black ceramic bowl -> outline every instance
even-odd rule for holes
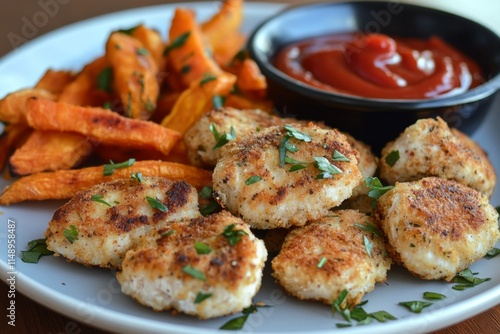
[[[373,149],[377,153],[384,144],[398,136],[405,128],[421,118],[441,116],[451,126],[457,128],[470,135],[478,128],[488,112],[498,107],[492,103],[500,88],[500,37],[490,30],[475,22],[453,14],[438,10],[414,5],[387,2],[353,1],[348,2],[320,3],[303,5],[288,8],[262,23],[251,35],[248,44],[250,56],[255,60],[268,80],[269,96],[275,104],[276,112],[280,115],[293,116],[304,119],[320,120],[349,133],[371,145]],[[477,62],[481,67],[487,82],[462,94],[449,97],[431,99],[405,100],[373,99],[333,93],[313,88],[284,74],[271,63],[278,50],[289,43],[312,37],[345,32],[379,32],[393,36],[427,38],[436,35]]]

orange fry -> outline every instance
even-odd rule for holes
[[[222,71],[212,58],[207,54],[206,49],[205,40],[195,19],[195,14],[191,11],[186,9],[178,8],[175,12],[171,25],[169,33],[170,45],[165,49],[166,56],[170,57],[171,64],[175,71],[181,75],[181,79],[185,87],[189,87],[192,82],[200,80],[203,76],[209,74],[216,75],[220,75]]]
[[[157,100],[159,93],[159,85],[157,80],[158,66],[149,50],[137,39],[133,37],[119,32],[116,32],[111,34],[106,44],[106,55],[111,64],[113,69],[114,87],[120,98],[125,110],[125,116],[137,119],[149,119],[156,107]]]
[[[18,149],[14,153],[9,160],[10,165],[13,172],[18,175],[25,175],[32,174],[44,171],[52,171],[62,169],[68,169],[74,167],[92,152],[92,145],[87,141],[85,137],[75,133],[66,132],[42,131],[35,130],[30,135],[24,144]]]
[[[13,92],[7,95],[4,99],[0,101],[0,120],[4,122],[12,124],[17,123],[26,122],[26,101],[31,97],[37,97],[51,100],[55,100],[57,97],[57,95],[43,89],[38,89],[25,89]]]
[[[48,91],[54,94],[60,94],[67,85],[72,82],[75,78],[75,74],[70,71],[60,71],[49,69],[44,74],[39,80],[35,86],[35,88],[43,89]]]
[[[26,123],[20,123],[16,124],[11,124],[6,127],[3,132],[0,136],[0,170],[2,170],[5,166],[7,159],[12,151],[15,149],[16,145],[20,145],[24,140],[27,136],[31,130],[28,127]]]
[[[161,124],[166,127],[173,129],[183,134],[205,113],[213,108],[213,97],[217,95],[227,95],[234,85],[236,77],[228,73],[223,73],[212,80],[202,84],[202,82],[194,82],[192,86],[183,92],[176,102],[170,114],[165,117]]]
[[[34,174],[20,178],[5,188],[2,194],[0,194],[0,205],[9,205],[25,201],[34,200],[63,199],[71,198],[78,192],[89,188],[94,185],[112,180],[131,177],[132,173],[140,172],[145,176],[154,176],[165,177],[174,180],[183,180],[195,187],[199,189],[204,186],[212,183],[211,176],[213,172],[191,166],[171,162],[157,161],[137,161],[131,167],[116,169],[112,175],[108,176],[104,176],[102,166],[68,170],[61,170],[53,172],[47,172]]]
[[[162,40],[161,35],[156,31],[145,26],[141,24],[132,30],[131,36],[135,38],[141,42],[144,46],[152,54],[153,58],[158,66],[160,66],[162,58],[162,54],[165,46]]]
[[[113,145],[157,150],[167,155],[181,136],[178,132],[161,126],[153,122],[133,119],[121,116],[114,112],[100,108],[74,106],[69,104],[41,99],[30,99],[27,104],[28,108],[27,118],[29,125],[36,129],[43,130],[66,131],[80,133],[98,142]]]

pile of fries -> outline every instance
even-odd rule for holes
[[[244,47],[246,37],[239,32],[243,17],[243,0],[225,0],[217,13],[206,22],[198,23],[192,9],[176,8],[166,42],[162,38],[160,33],[143,25],[112,32],[107,41],[104,55],[89,63],[79,72],[48,70],[34,87],[10,93],[0,101],[0,120],[6,125],[0,140],[0,170],[7,165],[13,174],[21,177],[6,188],[0,196],[0,206],[28,200],[62,199],[71,197],[78,191],[111,179],[130,176],[132,172],[185,180],[194,186],[201,187],[211,183],[211,171],[203,170],[189,165],[182,139],[183,135],[205,112],[223,105],[242,109],[255,108],[270,110],[271,106],[266,97],[266,81],[253,61],[247,57]],[[104,176],[100,164],[129,160],[138,161],[110,175]]]

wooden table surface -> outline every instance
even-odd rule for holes
[[[0,56],[12,51],[20,41],[14,35],[21,36],[26,42],[41,35],[46,32],[73,22],[94,16],[115,11],[134,7],[161,4],[170,1],[148,0],[104,0],[53,0],[25,1],[9,1],[8,5],[3,4],[0,14]],[[39,333],[43,334],[56,333],[107,333],[92,327],[92,324],[86,324],[59,314],[45,307],[18,293],[15,298],[16,304],[16,327],[7,326],[5,315],[0,320],[0,333]],[[435,6],[446,8],[452,5],[453,10],[477,20],[481,20],[496,31],[500,33],[500,24],[496,17],[500,10],[490,10],[492,5],[499,9],[497,0],[478,0],[473,2],[466,0],[447,0],[433,1],[421,0],[420,3],[427,2]],[[467,320],[457,319],[460,323],[433,333],[438,334],[500,334],[500,305],[497,306]],[[42,12],[46,13],[47,20],[41,22],[30,35],[22,34],[27,32],[25,26],[27,21],[31,22],[38,15],[38,19],[42,19]],[[1,310],[7,309],[7,284],[0,284]],[[307,1],[294,0],[288,3],[298,3]]]

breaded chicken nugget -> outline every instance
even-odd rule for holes
[[[164,178],[150,177],[144,177],[141,182],[135,179],[125,179],[99,184],[87,190],[78,193],[67,203],[56,210],[45,233],[47,248],[71,261],[77,262],[89,266],[98,266],[116,269],[120,267],[122,259],[127,251],[131,248],[152,229],[168,225],[170,221],[199,217],[197,190],[185,182],[172,181]]]
[[[385,281],[387,272],[391,264],[391,259],[387,254],[383,236],[374,224],[372,219],[364,214],[353,210],[339,210],[328,216],[296,229],[289,233],[280,252],[272,261],[273,275],[286,291],[299,299],[318,300],[330,305],[344,289],[348,291],[347,304],[353,306],[359,303],[364,295],[374,289],[375,283]]]
[[[254,133],[271,126],[285,124],[286,120],[270,114],[264,111],[257,109],[242,110],[226,107],[227,108],[215,109],[203,115],[186,133],[183,138],[191,164],[201,167],[213,168],[216,164],[217,160],[220,156],[220,149],[215,147],[217,142],[213,133],[209,127],[212,123],[219,135],[231,134],[231,127],[238,138],[245,135]]]
[[[117,278],[122,287],[122,291],[142,304],[150,307],[157,311],[172,309],[204,319],[216,317],[238,312],[251,305],[252,299],[260,288],[263,268],[267,257],[267,252],[263,242],[254,236],[247,225],[242,220],[231,215],[226,211],[206,217],[196,218],[186,222],[175,222],[149,235],[143,244],[128,252],[123,262],[122,271],[117,273]]]
[[[364,195],[368,195],[367,194],[369,190],[366,186],[364,180],[369,177],[373,177],[376,173],[379,162],[378,157],[371,151],[371,147],[363,142],[356,139],[349,134],[343,133],[346,137],[351,147],[359,153],[358,158],[358,167],[363,177],[363,178],[355,189],[354,189],[351,197],[355,197]]]
[[[396,186],[378,199],[378,205],[374,215],[387,237],[388,241],[388,250],[395,261],[402,264],[413,274],[424,279],[444,279],[450,282],[457,273],[485,255],[500,239],[497,210],[488,203],[488,198],[475,190],[462,185],[454,181],[429,176],[418,181],[397,183]]]
[[[317,219],[327,214],[329,209],[338,205],[352,194],[353,187],[357,186],[362,177],[357,165],[357,151],[353,150],[347,141],[345,136],[336,130],[325,130],[311,124],[310,126],[278,126],[265,129],[230,142],[222,147],[221,157],[218,161],[213,174],[213,187],[216,198],[221,205],[235,215],[240,217],[252,227],[259,229],[269,229],[281,227],[302,226],[308,221]]]
[[[394,141],[389,143],[383,148],[380,163],[380,177],[391,184],[398,182],[413,181],[429,176],[435,176],[456,181],[479,191],[489,197],[493,192],[496,181],[496,177],[494,169],[486,154],[464,135],[457,137],[440,117],[436,119],[423,119],[410,126]],[[387,163],[387,157],[396,150],[400,157],[392,167]]]

